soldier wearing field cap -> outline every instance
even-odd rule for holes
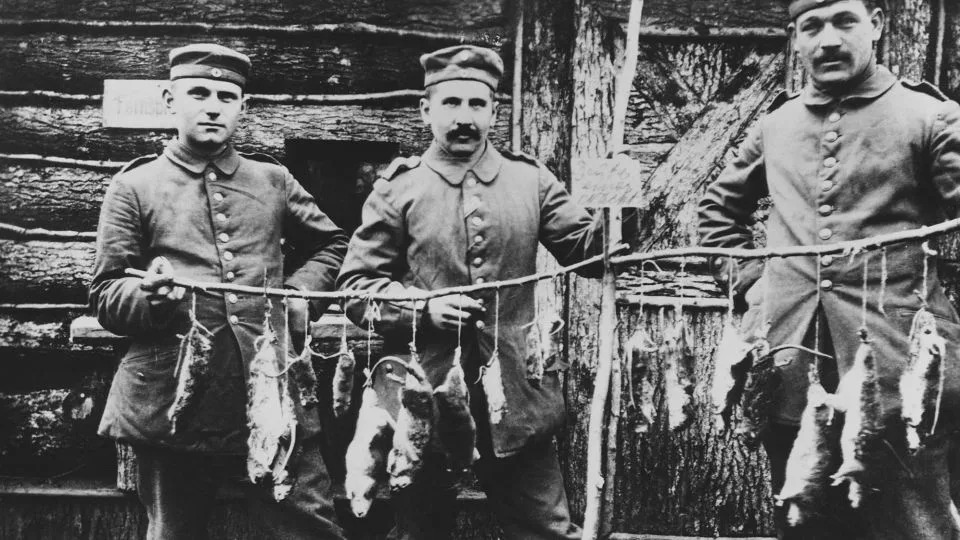
[[[875,46],[882,32],[885,13],[870,0],[796,0],[789,4],[791,40],[810,80],[798,94],[780,94],[699,204],[701,244],[733,248],[753,247],[752,216],[761,198],[769,196],[773,204],[765,227],[768,247],[819,246],[917,228],[960,215],[960,107],[930,84],[900,81],[875,59]],[[883,424],[882,440],[863,471],[855,472],[867,488],[855,511],[847,499],[848,479],[840,478],[821,501],[792,501],[808,518],[801,526],[789,527],[782,506],[776,514],[780,538],[833,538],[948,539],[960,536],[957,513],[950,496],[951,455],[956,447],[960,407],[959,318],[940,285],[935,256],[927,260],[920,243],[890,245],[883,253],[776,259],[730,267],[725,260],[715,260],[718,279],[747,301],[742,330],[747,336],[768,322],[770,345],[803,345],[833,356],[820,362],[821,380],[831,393],[850,371],[861,342],[858,330],[864,326],[877,363]],[[914,314],[923,306],[937,318],[937,330],[948,342],[943,396],[937,430],[916,454],[908,451],[898,380],[911,354],[908,339]],[[772,426],[760,436],[770,461],[775,496],[792,470],[786,467],[805,408],[811,355],[793,349],[777,353],[773,361],[782,381],[768,413]]]
[[[181,277],[203,282],[318,290],[332,289],[348,237],[319,210],[314,200],[284,167],[266,155],[238,153],[229,142],[245,110],[244,91],[251,64],[247,56],[216,44],[193,44],[170,52],[170,86],[162,93],[177,128],[177,137],[168,143],[162,154],[138,158],[124,167],[112,180],[101,210],[90,302],[104,328],[132,339],[112,383],[99,431],[102,435],[133,444],[138,463],[138,494],[148,513],[148,540],[206,538],[206,522],[219,485],[245,477],[247,446],[247,379],[257,337],[264,333],[264,297],[227,293],[195,294],[195,317],[208,330],[212,345],[204,387],[191,415],[179,418],[174,433],[168,415],[176,394],[180,336],[190,327],[194,300],[170,280]],[[342,538],[330,497],[330,479],[319,451],[317,410],[296,400],[298,450],[287,467],[294,479],[293,490],[278,504],[262,486],[246,486],[254,515],[274,538]],[[290,331],[304,328],[308,308],[303,300],[290,302]],[[282,304],[275,299],[271,325],[281,336],[286,329]],[[297,266],[284,267],[281,240],[296,251]],[[148,271],[144,279],[124,275],[127,267]]]
[[[426,94],[421,101],[421,115],[434,134],[433,142],[421,157],[399,158],[387,169],[364,205],[362,223],[353,237],[337,284],[345,290],[409,292],[498,281],[536,273],[536,253],[542,243],[564,266],[602,252],[601,230],[590,214],[572,202],[562,184],[535,158],[495,149],[487,137],[496,119],[495,91],[503,72],[503,62],[493,50],[472,46],[455,46],[421,56]],[[456,347],[462,345],[462,364],[468,381],[480,459],[473,466],[507,540],[579,538],[580,530],[571,521],[553,439],[566,418],[559,373],[567,367],[557,354],[545,359],[543,373],[531,376],[529,368],[538,359],[538,348],[528,339],[544,321],[535,319],[534,284],[499,290],[486,290],[468,295],[448,295],[422,302],[381,303],[378,317],[372,317],[363,300],[347,303],[347,316],[364,328],[369,322],[384,338],[385,353],[407,354],[415,322],[417,353],[433,388],[439,387],[452,364]],[[393,496],[397,520],[394,539],[450,539],[456,517],[454,475],[440,452],[429,456],[424,469],[412,484]],[[506,406],[502,419],[490,416],[484,391],[479,381],[479,367],[490,361],[496,349],[500,358]],[[600,269],[590,266],[583,273],[596,276]]]

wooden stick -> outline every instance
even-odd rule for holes
[[[946,20],[945,0],[935,0],[936,18],[937,16],[934,40],[934,55],[932,68],[933,72],[931,79],[934,85],[940,86],[942,79],[942,63],[943,63]]]
[[[32,163],[41,165],[64,166],[93,169],[98,170],[115,171],[120,169],[126,162],[87,160],[83,160],[53,156],[45,156],[34,154],[8,154],[0,153],[0,161],[6,161]]]
[[[518,0],[517,5],[517,21],[514,34],[514,58],[513,75],[511,121],[512,125],[511,136],[511,148],[514,153],[520,153],[522,149],[521,127],[522,117],[522,77],[523,53],[524,0]]]
[[[96,241],[96,232],[87,232],[67,231],[49,230],[40,228],[28,229],[18,226],[5,223],[0,223],[0,238],[4,238],[27,241],[32,240],[51,240]]]
[[[403,294],[373,293],[353,290],[332,292],[302,291],[292,289],[272,288],[196,281],[188,278],[174,278],[171,284],[189,289],[208,293],[231,292],[252,295],[265,295],[274,297],[316,299],[330,299],[334,300],[360,298],[372,301],[390,301],[395,302],[424,300],[452,294],[465,294],[478,291],[518,286],[559,276],[602,261],[606,255],[601,254],[575,264],[549,271],[512,279],[474,285],[442,288],[415,294]],[[146,271],[130,268],[126,268],[125,273],[130,276],[142,278],[146,275]],[[613,253],[628,249],[627,245],[619,245],[609,252]]]
[[[793,246],[778,248],[749,249],[698,247],[665,249],[614,257],[611,262],[616,265],[630,265],[649,260],[694,256],[711,257],[730,257],[741,259],[783,258],[801,256],[811,256],[875,250],[888,245],[922,240],[954,231],[960,230],[960,217],[930,226],[924,226],[911,230],[879,235],[862,239],[815,246]]]
[[[11,303],[2,303],[0,306],[0,311],[70,311],[85,310],[90,307],[85,304],[64,303],[60,304],[30,303],[23,303],[19,304]]]
[[[602,473],[604,417],[611,380],[616,319],[616,279],[609,255],[609,251],[604,248],[604,270],[598,331],[599,340],[598,361],[595,385],[591,401],[587,442],[586,501],[582,540],[596,540],[599,531],[600,523],[601,500],[604,487],[604,477]],[[604,214],[609,214],[609,209],[604,209]]]
[[[413,38],[454,43],[469,43],[483,45],[500,46],[500,38],[484,33],[471,33],[465,32],[449,33],[386,27],[359,22],[333,24],[281,25],[248,24],[157,21],[120,21],[53,19],[30,19],[26,20],[0,19],[0,33],[14,31],[22,33],[27,32],[69,31],[99,29],[119,30],[123,32],[149,30],[158,30],[171,33],[203,33],[217,35],[298,36],[328,34],[344,34],[382,36],[390,36],[400,38]]]

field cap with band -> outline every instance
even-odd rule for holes
[[[788,12],[790,20],[794,20],[800,15],[808,11],[840,1],[841,0],[795,0],[789,3]]]
[[[204,78],[232,82],[244,88],[250,71],[251,62],[248,56],[226,47],[220,45],[207,43],[197,43],[171,50],[169,55],[170,65],[170,81],[185,78]]]
[[[484,83],[495,91],[504,71],[504,65],[502,60],[496,52],[490,49],[471,45],[456,45],[425,54],[420,57],[420,62],[425,72],[424,77],[424,88],[444,81],[453,80],[474,80]]]

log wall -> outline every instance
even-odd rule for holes
[[[79,464],[77,448],[104,455],[90,431],[118,352],[113,344],[73,344],[68,338],[69,321],[83,313],[99,205],[111,176],[127,159],[159,151],[171,132],[106,129],[100,120],[103,78],[164,79],[167,50],[192,41],[216,41],[252,54],[255,64],[250,84],[251,108],[236,137],[238,148],[292,160],[291,140],[395,144],[399,154],[421,153],[431,138],[419,117],[415,92],[422,85],[417,56],[439,47],[465,42],[489,45],[502,53],[508,72],[500,89],[501,115],[492,136],[502,149],[511,146],[511,114],[519,114],[522,148],[537,154],[568,183],[570,157],[602,156],[607,150],[612,102],[612,75],[623,54],[622,24],[627,18],[628,0],[483,0],[465,3],[452,0],[212,0],[198,3],[181,0],[0,0],[0,185],[0,224],[82,234],[69,240],[0,230],[0,356],[14,365],[0,382],[0,414],[9,419],[0,429],[0,475],[53,463],[45,473],[54,475]],[[627,223],[631,244],[650,248],[693,243],[692,207],[783,80],[800,80],[790,61],[785,61],[784,3],[778,0],[646,0],[638,68],[630,100],[625,143],[641,165],[647,204],[638,218]],[[716,431],[703,412],[703,386],[698,382],[694,425],[672,434],[659,423],[646,436],[634,433],[629,388],[625,379],[613,524],[626,532],[738,536],[771,532],[763,460]],[[939,78],[952,97],[960,97],[960,11],[953,2],[898,0],[892,8],[883,58],[903,76]],[[560,442],[574,512],[582,513],[587,402],[593,387],[598,286],[574,280],[559,304],[569,315],[567,356],[574,362],[566,383],[570,429]],[[701,384],[710,380],[709,359],[722,313],[706,311],[685,314],[696,335]],[[48,510],[36,505],[20,531],[54,531],[71,516],[88,516],[87,510],[66,506]],[[520,3],[525,13],[520,111],[512,111],[513,32]],[[658,311],[628,303],[620,306],[621,334],[641,326],[658,335]],[[141,521],[122,512],[106,519],[114,530],[138,531]],[[32,511],[4,503],[3,534],[16,517]],[[928,34],[942,21],[942,48]],[[20,428],[46,420],[37,434]],[[484,525],[473,528],[476,538],[491,534]],[[948,254],[960,252],[955,243],[944,247]],[[100,525],[82,525],[82,530],[102,530]],[[943,21],[937,5],[945,2]]]

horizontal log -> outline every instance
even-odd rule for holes
[[[0,157],[0,213],[4,222],[24,227],[42,227],[52,229],[74,229],[92,231],[96,229],[100,207],[105,191],[114,171],[104,170],[93,170],[75,167],[50,166],[9,162]]]
[[[40,390],[22,394],[0,394],[0,467],[6,472],[32,469],[36,467],[57,464],[83,464],[92,460],[101,464],[110,462],[113,452],[112,444],[96,435],[96,428],[103,411],[110,380],[109,374],[90,375],[73,387]]]
[[[291,139],[310,140],[381,141],[398,143],[402,154],[420,153],[426,149],[432,137],[429,129],[424,126],[416,105],[411,103],[402,105],[326,105],[263,104],[251,106],[234,137],[234,142],[240,150],[267,153],[284,160],[286,141]],[[0,122],[4,127],[0,140],[0,153],[55,155],[76,159],[125,161],[141,155],[159,152],[171,133],[163,131],[127,131],[102,128],[100,107],[88,105],[78,107],[58,106],[17,105],[0,107]],[[501,149],[509,141],[510,106],[503,103],[490,137]]]
[[[646,25],[689,28],[706,35],[711,28],[784,28],[788,22],[786,7],[788,3],[777,0],[646,0],[643,7],[642,25]],[[606,16],[625,22],[629,16],[630,0],[600,0],[601,10]]]
[[[89,242],[61,242],[41,241],[19,242],[8,240],[0,240],[0,302],[21,302],[36,301],[84,303],[87,297],[87,286],[90,281],[94,255],[94,245]]]
[[[261,24],[325,24],[361,21],[368,23],[420,29],[453,31],[467,29],[498,31],[506,24],[506,3],[502,0],[482,0],[465,3],[454,0],[325,0],[303,1],[265,0],[215,0],[200,2],[185,0],[139,0],[135,2],[120,0],[5,0],[0,6],[0,17],[14,19],[53,18],[79,20],[101,20],[172,21],[218,23],[245,23],[256,21]]]
[[[88,310],[84,309],[54,310],[44,311],[25,309],[12,309],[12,310],[0,312],[0,348],[16,348],[53,350],[63,352],[70,352],[96,350],[104,350],[103,347],[98,347],[91,343],[71,340],[70,326],[75,319],[82,316]]]
[[[255,93],[346,93],[379,92],[422,87],[423,75],[418,60],[421,54],[459,42],[457,38],[441,39],[400,35],[370,35],[354,32],[327,32],[298,35],[271,35],[261,32],[248,35],[225,34],[216,36],[217,41],[252,56],[253,66],[246,90]],[[0,24],[0,90],[28,90],[37,89],[86,94],[102,93],[104,79],[165,79],[168,74],[168,54],[171,49],[194,41],[211,41],[210,31],[202,30],[159,28],[143,36],[144,30],[113,28],[107,33],[82,28],[69,32],[43,31],[19,34],[4,31]],[[509,92],[509,78],[505,78],[500,90]]]

